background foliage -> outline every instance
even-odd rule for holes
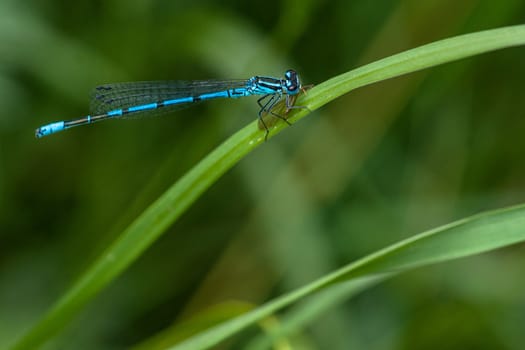
[[[357,66],[394,53],[452,35],[524,22],[525,5],[516,0],[491,1],[286,1],[282,2],[138,1],[17,2],[4,0],[0,5],[0,240],[0,346],[5,345],[35,321],[125,226],[172,183],[227,136],[256,116],[256,101],[215,101],[167,117],[105,123],[66,132],[43,140],[34,140],[33,129],[44,122],[87,114],[89,90],[99,83],[132,80],[248,77],[254,74],[279,75],[289,66],[299,70],[305,83],[316,83]],[[50,347],[114,349],[137,344],[175,323],[220,303],[226,315],[286,292],[368,253],[427,229],[479,211],[523,202],[525,191],[523,158],[525,50],[518,48],[487,54],[364,88],[340,99],[301,121],[251,154],[207,192],[142,258],[92,302]],[[525,341],[522,330],[525,286],[520,277],[524,259],[522,245],[494,253],[424,269],[398,277],[329,312],[293,339],[302,348],[343,349],[478,348],[518,348]],[[250,334],[239,337],[228,346],[239,348]]]

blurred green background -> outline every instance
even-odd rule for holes
[[[158,196],[223,140],[257,116],[256,99],[210,102],[160,118],[108,122],[71,130],[38,141],[33,130],[41,124],[88,114],[90,88],[106,82],[168,79],[246,78],[255,74],[281,76],[286,68],[296,68],[305,83],[318,83],[363,64],[429,42],[458,34],[521,23],[525,20],[525,2],[517,0],[337,1],[308,0],[268,1],[149,1],[125,0],[86,1],[0,1],[0,349],[35,322],[116,236]],[[155,245],[85,308],[59,337],[45,347],[51,349],[121,349],[137,344],[162,330],[212,306],[232,300],[258,304],[289,291],[373,251],[427,229],[485,210],[524,202],[525,194],[525,48],[513,48],[450,64],[358,90],[317,111],[260,147],[214,185]],[[525,341],[525,246],[519,246],[421,270],[400,276],[326,312],[290,341],[298,349],[521,349]],[[257,329],[226,344],[225,349],[243,348]]]

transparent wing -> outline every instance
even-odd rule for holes
[[[90,109],[92,114],[97,115],[106,113],[113,110],[122,109],[153,103],[159,103],[167,100],[171,100],[188,97],[195,97],[203,94],[232,89],[237,88],[243,88],[248,84],[246,80],[205,80],[201,81],[151,81],[107,84],[96,87],[91,94],[91,99]],[[194,105],[199,102],[187,102],[189,103],[174,104],[123,115],[122,118],[158,115],[185,108]]]

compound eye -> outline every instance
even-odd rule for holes
[[[288,93],[293,94],[297,92],[299,90],[300,86],[299,79],[298,75],[296,71],[290,69],[285,72],[285,85],[288,92]]]
[[[291,69],[290,69],[285,72],[285,78],[288,80],[296,80],[297,78],[297,72]]]
[[[298,85],[296,81],[291,80],[287,80],[286,85],[287,90],[292,92],[297,90],[298,89]]]

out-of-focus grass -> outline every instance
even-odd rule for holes
[[[349,297],[362,290],[370,287],[394,274],[436,262],[442,262],[478,253],[523,241],[525,237],[525,205],[480,215],[462,220],[415,236],[379,251],[337,271],[263,305],[254,310],[210,328],[170,348],[174,350],[199,349],[207,349],[218,344],[222,340],[237,333],[241,330],[289,305],[297,302],[325,288],[331,289],[332,293],[310,301],[310,308],[319,307],[321,310],[339,302],[336,294],[342,294]],[[275,330],[274,339],[278,339],[290,332],[285,328]],[[308,322],[313,317],[304,312],[299,318],[298,322]]]

